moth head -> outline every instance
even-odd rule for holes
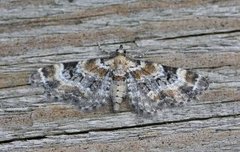
[[[125,56],[126,54],[126,50],[122,48],[124,47],[121,45],[120,46],[116,51],[117,56],[118,55],[122,55]]]

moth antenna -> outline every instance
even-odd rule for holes
[[[123,49],[123,45],[121,45],[120,44],[119,49]]]

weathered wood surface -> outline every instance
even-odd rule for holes
[[[240,0],[217,1],[213,0],[152,1],[131,0],[119,1],[108,0],[104,1],[74,0],[34,0],[1,0],[0,5],[0,134],[0,151],[240,151],[240,5]],[[139,118],[128,109],[123,109],[121,113],[113,113],[107,108],[91,113],[83,113],[64,103],[50,103],[44,100],[43,89],[31,87],[27,81],[30,74],[39,67],[60,62],[75,61],[104,55],[95,47],[98,41],[105,50],[115,50],[121,44],[131,52],[143,52],[149,49],[145,59],[154,61],[164,64],[179,67],[190,68],[209,77],[211,82],[209,90],[201,96],[199,102],[193,102],[181,108],[164,109],[156,118],[152,119]]]

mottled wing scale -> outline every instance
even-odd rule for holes
[[[63,101],[74,105],[80,109],[86,111],[90,111],[107,104],[113,105],[113,111],[118,111],[122,102],[126,99],[136,112],[136,113],[152,115],[156,113],[158,109],[163,109],[161,108],[181,105],[191,100],[208,88],[208,81],[202,76],[188,70],[166,66],[152,62],[136,60],[127,57],[121,46],[116,52],[116,53],[107,58],[93,59],[77,62],[62,63],[41,68],[30,77],[30,83],[43,86],[47,95],[52,99],[59,101]]]
[[[138,61],[136,66],[129,69],[128,80],[127,79],[129,93],[128,94],[132,105],[137,112],[153,115],[157,110],[157,109],[161,109],[167,106],[168,107],[181,105],[190,100],[195,99],[197,95],[202,93],[203,91],[207,89],[209,84],[205,78],[193,72],[179,68],[170,67],[155,63],[142,61]]]
[[[112,79],[111,74],[108,69],[108,66],[103,63],[100,64],[101,59],[93,59],[85,61],[65,63],[48,66],[40,69],[35,73],[31,76],[30,80],[32,84],[42,85],[45,89],[46,94],[58,101],[63,101],[74,105],[83,110],[89,111],[108,103],[110,99],[110,92],[109,92]]]

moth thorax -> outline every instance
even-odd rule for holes
[[[113,106],[113,110],[115,111],[119,111],[120,107],[121,102],[122,103],[124,96],[125,98],[126,92],[126,82],[124,81],[114,81],[114,83],[112,85],[112,92]]]

